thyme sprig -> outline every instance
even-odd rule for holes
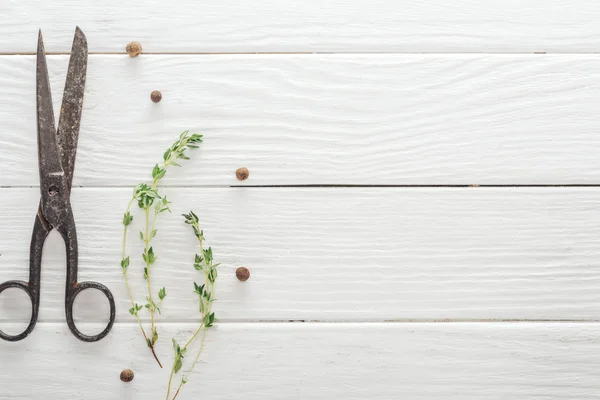
[[[155,345],[159,336],[156,328],[155,319],[156,312],[161,313],[160,307],[167,295],[166,288],[159,289],[155,296],[153,291],[151,278],[152,268],[158,258],[151,243],[157,234],[156,223],[158,215],[165,212],[171,212],[166,195],[160,195],[158,188],[159,183],[166,174],[168,168],[172,166],[181,166],[177,160],[190,160],[186,154],[186,150],[197,148],[202,141],[202,134],[189,134],[189,131],[184,131],[180,136],[164,153],[162,162],[155,165],[152,171],[152,184],[142,183],[134,187],[133,194],[123,218],[123,236],[121,266],[131,305],[129,311],[136,319],[147,344],[160,367],[162,366],[155,352]],[[131,263],[131,259],[126,250],[128,228],[134,219],[131,210],[134,203],[137,203],[139,209],[143,210],[144,218],[144,230],[139,235],[144,244],[144,250],[141,257],[144,263],[143,275],[147,285],[147,291],[146,302],[143,306],[134,301],[128,277],[128,270]],[[144,307],[148,310],[151,318],[150,335],[147,334],[142,324],[139,313]]]
[[[196,214],[192,210],[187,214],[183,214],[185,219],[185,223],[191,226],[195,235],[198,240],[200,253],[195,255],[193,265],[196,270],[202,272],[205,283],[199,284],[194,281],[194,293],[199,297],[199,311],[201,315],[201,321],[197,329],[194,333],[187,341],[182,348],[173,337],[172,339],[174,350],[174,360],[169,379],[167,391],[166,400],[169,400],[171,391],[173,377],[180,371],[183,366],[183,360],[187,352],[189,346],[201,335],[201,340],[199,349],[188,371],[182,376],[181,381],[174,395],[171,400],[174,400],[178,395],[182,387],[188,380],[189,376],[200,358],[204,346],[207,330],[211,328],[216,320],[214,311],[212,313],[212,306],[215,300],[214,295],[214,289],[216,280],[218,276],[218,271],[219,263],[214,263],[212,249],[211,247],[204,249],[204,234],[199,225],[199,220]]]

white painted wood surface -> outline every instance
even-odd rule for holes
[[[117,297],[117,323],[108,338],[92,345],[76,341],[64,324],[64,247],[57,234],[49,237],[44,253],[40,322],[29,339],[16,343],[0,342],[0,399],[163,399],[168,371],[156,367],[129,314],[119,264],[122,213],[132,185],[148,178],[150,168],[178,132],[188,129],[205,134],[206,141],[183,169],[170,171],[166,181],[175,212],[165,218],[154,284],[167,286],[169,296],[159,323],[161,359],[171,361],[170,337],[184,338],[195,325],[196,306],[190,288],[197,273],[190,266],[195,244],[177,215],[192,208],[199,212],[208,239],[222,265],[216,307],[221,323],[210,333],[204,358],[179,399],[597,399],[600,358],[600,236],[598,187],[406,188],[383,187],[229,188],[233,185],[600,185],[600,72],[600,3],[594,0],[424,1],[265,0],[250,4],[232,0],[194,2],[189,0],[106,2],[4,0],[0,6],[0,280],[26,278],[29,237],[39,196],[35,136],[35,49],[37,29],[42,28],[49,53],[68,53],[75,24],[86,32],[91,52],[73,197],[80,242],[81,278],[105,282]],[[93,292],[83,294],[76,304],[76,318],[83,331],[96,334],[108,311],[104,299]],[[24,294],[11,291],[0,296],[0,327],[14,333],[24,326],[28,304]],[[60,104],[68,55],[48,56],[56,112]],[[146,54],[133,59],[121,53],[129,40],[142,41]],[[253,274],[246,284],[235,280],[234,270],[244,264]],[[120,370],[130,367],[137,373],[131,385],[118,381]],[[250,179],[240,184],[233,173],[240,165],[250,168]],[[164,92],[161,104],[150,103],[148,94],[156,88]],[[139,265],[131,267],[134,288],[142,287]]]
[[[252,188],[208,189],[170,188],[165,192],[172,199],[174,213],[164,218],[155,247],[158,259],[153,275],[155,287],[166,286],[169,297],[163,308],[163,321],[184,321],[195,317],[196,297],[193,293],[193,279],[200,280],[191,263],[196,249],[195,239],[179,214],[192,208],[198,212],[209,243],[223,266],[218,289],[217,315],[225,321],[287,320],[350,321],[372,321],[440,319],[600,320],[600,228],[595,218],[600,198],[600,188]],[[131,195],[130,189],[73,189],[72,198],[80,242],[81,278],[100,281],[108,285],[117,298],[119,321],[130,321],[126,294],[119,264],[123,209]],[[0,189],[0,203],[5,211],[0,224],[0,280],[26,278],[32,217],[38,205],[39,189]],[[65,260],[62,238],[54,234],[45,247],[41,321],[62,321]],[[138,293],[144,293],[141,260],[142,245],[136,234],[142,227],[139,223],[131,230],[132,282]],[[105,320],[108,310],[104,298],[99,294],[87,297],[77,314],[82,321]],[[3,320],[25,319],[26,296],[21,296],[23,303],[16,303]],[[236,280],[234,270],[243,264],[252,271],[251,280],[244,284]],[[101,311],[93,303],[100,299]]]
[[[471,399],[597,399],[600,343],[597,323],[506,323],[312,324],[232,324],[222,323],[208,335],[204,360],[193,373],[181,396],[186,399],[308,399]],[[62,398],[109,399],[162,399],[166,390],[167,371],[148,361],[148,353],[133,324],[117,324],[113,333],[100,343],[86,344],[76,341],[63,324],[42,324],[25,343],[3,345],[0,382],[6,399]],[[166,360],[171,354],[170,338],[173,334],[181,341],[190,334],[193,324],[169,325],[161,327],[163,341],[158,353]],[[135,380],[126,386],[118,380],[119,371],[127,366],[137,372]],[[49,360],[53,360],[51,371],[47,368]],[[105,348],[115,349],[107,355]]]
[[[190,164],[194,173],[174,171],[169,180],[171,185],[238,185],[234,172],[240,166],[248,167],[252,176],[244,183],[258,185],[295,184],[592,184],[600,182],[600,141],[597,105],[600,101],[600,55],[254,55],[176,56],[164,55],[133,59],[123,55],[90,57],[75,183],[80,186],[130,186],[148,178],[149,171],[175,135],[186,129],[204,133],[207,140]],[[0,176],[0,186],[38,186],[35,111],[30,99],[35,98],[35,56],[0,56],[0,158],[5,166]],[[60,106],[68,56],[48,57],[56,111]],[[155,89],[163,90],[163,100],[158,106],[149,101],[149,93]]]
[[[90,50],[96,52],[122,52],[126,43],[131,40],[140,40],[148,52],[429,52],[598,52],[600,48],[600,8],[596,0],[578,0],[574,3],[562,0],[419,0],[263,0],[250,3],[236,0],[209,0],[200,2],[191,0],[151,1],[144,0],[88,2],[84,4],[77,0],[46,1],[42,0],[27,1],[5,0],[0,3],[0,15],[4,16],[0,29],[0,51],[6,53],[35,52],[35,40],[30,31],[40,27],[48,34],[46,40],[49,50],[69,52],[72,31],[76,24],[84,27],[90,42]]]

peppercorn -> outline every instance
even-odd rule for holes
[[[126,51],[130,57],[135,57],[142,53],[142,44],[136,41],[131,41],[133,42],[128,43],[126,47]]]
[[[249,170],[245,167],[241,167],[236,170],[236,177],[239,181],[243,181],[249,178]]]
[[[134,374],[132,370],[130,369],[126,369],[122,371],[120,375],[120,380],[124,382],[131,382],[134,378]]]
[[[156,103],[160,102],[162,99],[162,94],[160,91],[156,90],[154,90],[153,92],[152,90],[150,97],[153,102]]]
[[[248,268],[244,267],[238,267],[236,271],[236,275],[237,279],[243,282],[247,281],[248,280],[250,276],[250,272]]]

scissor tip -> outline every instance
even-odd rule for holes
[[[87,40],[85,35],[79,26],[76,26],[75,33],[75,37],[74,41],[78,39],[84,43],[87,49]]]
[[[42,33],[41,29],[39,30],[38,41],[38,55],[41,51],[43,54],[44,50],[44,47]]]

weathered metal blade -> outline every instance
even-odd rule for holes
[[[59,119],[57,135],[57,141],[60,149],[62,166],[65,173],[67,184],[70,191],[72,182],[79,134],[83,103],[87,66],[88,51],[86,37],[79,27],[76,27],[62,102]]]
[[[38,40],[36,76],[37,112],[38,144],[39,169],[40,173],[40,184],[46,176],[63,172],[59,153],[59,149],[56,140],[56,132],[51,93],[46,60],[41,30],[40,29]]]

